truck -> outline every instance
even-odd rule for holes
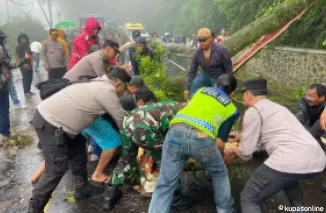
[[[125,23],[124,28],[125,31],[127,36],[131,38],[132,36],[132,31],[135,30],[139,30],[141,32],[141,36],[145,37],[149,37],[149,35],[145,30],[145,28],[143,24],[139,23]]]

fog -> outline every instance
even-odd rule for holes
[[[178,5],[185,0],[49,0],[53,2],[52,9],[52,15],[54,24],[60,20],[71,19],[78,21],[79,16],[91,14],[101,14],[107,20],[111,20],[115,21],[119,24],[122,24],[126,22],[141,22],[145,24],[145,26],[154,30],[160,25],[160,21],[164,21],[165,15],[170,16],[171,12],[175,13]],[[9,11],[5,10],[7,12],[1,14],[0,24],[8,23],[8,12],[11,17],[16,16],[23,16],[27,14],[30,15],[39,20],[47,27],[47,23],[37,0],[0,0],[0,4],[1,8],[6,8],[6,2],[8,2]],[[48,16],[49,14],[46,4],[44,7],[45,11]],[[47,0],[39,0],[42,2],[47,2]],[[28,5],[26,6],[20,6],[22,5]]]
[[[144,23],[147,27],[151,28],[155,28],[159,25],[161,20],[164,20],[165,15],[170,15],[171,11],[177,9],[177,5],[178,5],[185,0],[104,0],[69,0],[69,4],[66,0],[56,0],[58,4],[63,6],[62,10],[65,18],[72,19],[78,19],[79,15],[94,14],[99,14],[103,15],[106,20],[113,20],[118,23],[133,22],[140,22]]]

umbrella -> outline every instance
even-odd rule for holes
[[[78,25],[75,21],[71,20],[66,20],[62,21],[56,24],[55,27],[56,28],[66,28],[77,27]]]

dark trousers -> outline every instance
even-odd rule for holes
[[[73,139],[67,137],[65,146],[57,146],[56,142],[55,133],[56,128],[50,124],[36,111],[35,116],[34,114],[33,124],[35,128],[41,144],[42,144],[45,161],[45,170],[42,174],[36,186],[33,191],[32,199],[38,201],[42,203],[46,203],[50,198],[53,192],[68,169],[72,170],[73,175],[78,176],[83,176],[87,175],[87,162],[86,139],[82,135],[78,135]]]
[[[27,67],[24,67],[28,65],[24,65],[20,67],[20,69],[23,79],[23,85],[24,93],[27,94],[25,93],[30,93],[32,81],[33,79],[33,71],[30,65],[30,69],[26,68]]]
[[[9,111],[9,105],[10,107],[9,98],[9,91],[7,90],[3,91],[0,91],[0,135],[6,136],[9,137],[10,135],[10,128]]]
[[[325,152],[326,150],[326,146],[323,142],[322,144],[321,138],[325,133],[325,131],[321,129],[320,122],[319,118],[310,128],[309,126],[309,131],[313,137],[317,140]]]
[[[60,79],[64,76],[67,71],[67,69],[65,68],[51,68],[53,69],[49,69],[48,75],[48,79],[51,80],[56,79]]]
[[[261,213],[261,205],[264,200],[272,196],[278,192],[284,190],[292,206],[297,207],[304,205],[302,200],[303,194],[300,185],[298,181],[301,179],[312,178],[319,173],[307,174],[296,174],[284,173],[276,171],[270,168],[263,163],[259,168],[257,168],[246,184],[240,196],[240,200],[242,213]]]

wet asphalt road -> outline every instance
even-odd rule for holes
[[[37,170],[42,160],[42,153],[36,148],[37,140],[32,127],[28,123],[31,119],[36,106],[40,101],[38,97],[35,97],[25,102],[29,107],[26,109],[17,109],[11,108],[11,124],[13,128],[33,135],[35,140],[33,145],[22,150],[11,150],[9,151],[0,149],[0,213],[21,213],[26,212],[27,205],[33,188],[30,182],[32,174]],[[98,196],[78,203],[69,203],[65,199],[73,194],[74,185],[72,179],[71,174],[68,172],[54,193],[53,197],[48,206],[46,213],[102,213],[101,206],[102,197]],[[201,172],[195,174],[186,175],[183,179],[183,188],[187,195],[193,197],[193,208],[188,210],[180,211],[180,213],[212,213],[216,211],[212,198],[212,186],[208,177]],[[148,210],[149,200],[139,196],[139,194],[131,191],[129,186],[124,186],[123,190],[124,194],[123,198],[118,204],[115,209],[109,212],[116,213],[144,213]],[[321,191],[320,186],[322,182],[326,182],[326,172],[322,176],[308,181],[303,181],[305,196],[306,206],[317,206],[326,208],[326,195]],[[278,205],[289,205],[283,193],[279,193],[274,197],[265,202],[262,212],[284,212],[278,210]],[[239,203],[239,195],[243,187],[243,183],[236,179],[232,181],[232,193],[238,206]],[[25,101],[22,90],[21,77],[18,70],[15,71],[16,86],[21,101]],[[41,79],[45,80],[47,75],[45,71],[42,71],[34,76],[33,86]],[[246,163],[249,173],[262,161],[257,159],[251,162]],[[93,169],[94,165],[89,165],[89,170]],[[37,92],[34,86],[32,91]]]

